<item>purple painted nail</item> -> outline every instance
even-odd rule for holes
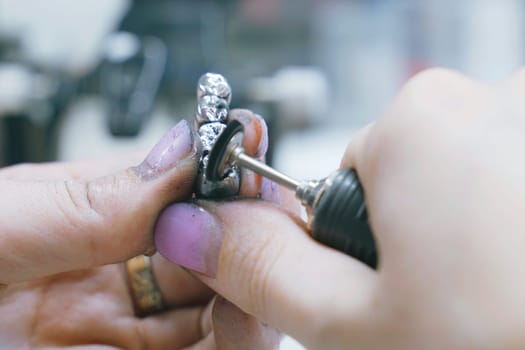
[[[203,209],[193,204],[183,203],[179,203],[166,208],[160,216],[157,222],[155,230],[155,242],[157,251],[167,259],[186,268],[205,274],[211,277],[215,277],[222,242],[223,234],[221,227],[212,215]]]
[[[194,149],[194,138],[190,128],[189,124],[186,120],[182,120],[163,136],[159,142],[155,145],[146,158],[143,165],[147,165],[144,168],[145,175],[155,175],[166,171],[172,168],[181,160],[193,153]]]
[[[278,184],[266,178],[263,178],[260,190],[261,199],[273,202],[279,204],[281,201],[281,197],[280,188]]]

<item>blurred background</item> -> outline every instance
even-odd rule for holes
[[[505,77],[521,65],[525,55],[525,4],[520,0],[235,0],[101,0],[79,1],[57,0],[0,0],[0,165],[25,162],[90,158],[124,150],[150,147],[160,136],[181,118],[192,119],[195,107],[195,88],[198,77],[206,71],[220,72],[227,77],[233,89],[233,107],[251,108],[265,117],[270,127],[271,139],[270,162],[296,176],[322,176],[335,166],[354,130],[379,116],[404,81],[426,67],[443,66],[459,70],[475,78],[493,80]]]
[[[196,83],[201,74],[210,70],[225,75],[233,88],[232,107],[252,108],[267,120],[271,136],[268,160],[276,167],[298,178],[321,177],[336,168],[346,145],[356,130],[379,116],[405,81],[423,69],[436,66],[452,68],[479,79],[494,80],[504,78],[523,64],[525,57],[525,2],[521,0],[232,0],[99,0],[81,1],[59,0],[0,0],[0,166],[24,162],[85,159],[128,150],[150,148],[162,134],[182,118],[193,120]]]

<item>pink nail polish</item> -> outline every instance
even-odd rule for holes
[[[219,224],[212,215],[203,209],[193,204],[183,203],[179,203],[171,206],[164,210],[157,222],[155,230],[155,241],[156,247],[160,254],[172,262],[186,268],[202,273],[211,277],[215,277],[223,237],[223,233]]]
[[[281,201],[281,195],[280,188],[278,184],[266,178],[263,178],[260,190],[261,199],[265,200],[279,204]]]
[[[182,120],[163,136],[159,142],[155,145],[146,158],[142,167],[146,174],[144,175],[153,175],[164,172],[172,168],[181,160],[194,153],[194,138],[190,128],[189,124],[186,120]]]

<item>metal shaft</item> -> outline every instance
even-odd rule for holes
[[[287,176],[279,172],[263,163],[256,160],[248,156],[244,152],[240,151],[234,152],[233,156],[239,166],[247,168],[288,188],[294,191],[298,189],[300,183],[294,179]]]

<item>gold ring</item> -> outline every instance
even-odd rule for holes
[[[161,292],[156,282],[152,267],[152,261],[149,256],[141,255],[131,259],[126,262],[126,270],[130,292],[137,315],[143,317],[164,310],[164,304]]]

